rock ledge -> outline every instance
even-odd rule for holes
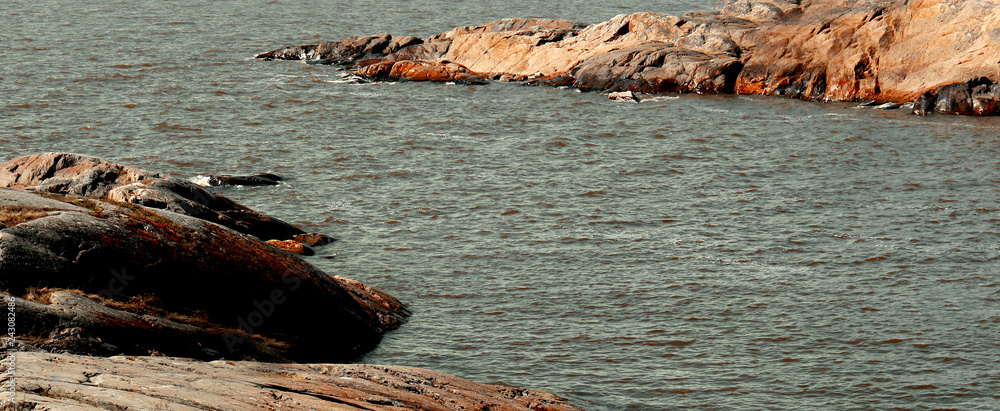
[[[41,409],[118,410],[131,409],[208,410],[282,410],[303,409],[326,410],[505,410],[568,411],[577,409],[562,399],[544,392],[501,385],[480,384],[445,374],[416,368],[359,364],[281,364],[235,361],[201,362],[183,358],[121,356],[102,358],[50,353],[17,353],[16,358],[19,409]],[[3,361],[1,372],[9,362]]]

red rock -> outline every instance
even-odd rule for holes
[[[307,247],[302,243],[294,240],[267,240],[266,243],[276,247],[284,251],[295,254],[309,255],[313,255],[312,250]]]
[[[312,233],[308,233],[295,236],[294,240],[301,243],[307,244],[311,246],[320,246],[332,243],[337,240],[333,238],[324,234]]]
[[[353,73],[359,76],[379,80],[398,80],[444,82],[458,82],[480,84],[488,82],[488,80],[461,65],[444,60],[426,61],[419,61],[405,60],[403,61],[386,61],[369,65],[358,69]]]

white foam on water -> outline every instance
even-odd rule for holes
[[[640,101],[642,102],[663,101],[667,101],[676,100],[680,99],[680,96],[654,96],[656,97],[645,98]]]
[[[189,181],[197,185],[204,187],[210,187],[210,176],[200,175],[196,175],[198,176],[190,177]]]

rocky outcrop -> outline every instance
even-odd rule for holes
[[[3,409],[211,409],[215,410],[276,409],[458,410],[477,409],[514,410],[576,410],[564,400],[544,392],[499,385],[478,384],[449,375],[414,368],[324,363],[353,360],[375,346],[385,332],[401,325],[409,313],[399,301],[376,288],[342,277],[329,275],[257,238],[200,218],[115,199],[115,189],[159,181],[178,183],[170,178],[84,156],[48,154],[6,163],[0,176],[5,185],[34,191],[0,188],[0,291],[14,335],[8,339],[0,366],[1,386],[15,390],[15,404],[3,402]],[[333,240],[324,235],[302,234],[289,243],[325,244]]]
[[[501,384],[487,385],[432,371],[408,367],[355,364],[277,364],[225,361],[200,362],[182,358],[118,356],[109,358],[99,358],[47,353],[18,353],[16,360],[17,397],[25,399],[18,409],[116,409],[287,410],[425,410],[429,411],[486,410],[565,411],[578,410],[562,399],[541,391],[517,388]],[[2,361],[0,372],[8,366],[8,361]]]
[[[1000,80],[1000,68],[997,56],[1000,51],[1000,17],[995,11],[996,3],[980,1],[936,0],[891,1],[881,0],[857,1],[830,0],[805,2],[786,17],[745,35],[743,44],[754,47],[737,82],[737,93],[768,94],[836,101],[864,100],[910,102],[926,92],[979,77]]]
[[[992,85],[1000,79],[1000,14],[993,12],[997,4],[987,1],[938,0],[793,0],[736,0],[713,12],[693,12],[681,17],[655,13],[622,14],[608,21],[587,26],[562,20],[536,19],[507,19],[476,27],[461,27],[422,40],[388,35],[354,37],[340,42],[288,47],[255,56],[262,59],[285,59],[346,65],[357,75],[375,79],[451,81],[452,73],[504,81],[519,81],[603,91],[725,93],[760,94],[828,101],[910,102],[929,92],[937,103],[933,111],[961,114],[997,115],[1000,99]],[[972,81],[989,89],[956,94],[942,87],[960,87]],[[412,68],[431,74],[403,75]],[[980,108],[964,108],[965,100]]]
[[[385,33],[371,36],[356,36],[337,42],[324,42],[316,44],[286,47],[269,52],[256,55],[255,57],[264,60],[303,60],[325,64],[344,64],[351,63],[369,56],[392,54],[403,48],[420,45],[425,41],[411,36],[395,37]]]
[[[0,187],[82,197],[103,198],[165,210],[194,217],[222,225],[245,234],[253,235],[262,239],[290,239],[297,235],[305,234],[303,230],[285,222],[250,209],[193,183],[170,176],[113,163],[94,157],[68,153],[47,153],[16,158],[0,165]]]
[[[36,348],[88,354],[124,353],[145,355],[154,350],[165,354],[200,358],[252,358],[273,361],[346,361],[372,349],[384,333],[401,325],[408,313],[400,302],[383,292],[343,278],[329,275],[298,258],[252,237],[210,222],[169,211],[103,198],[93,198],[0,189],[0,288],[19,298],[18,312],[29,319],[19,322],[18,332]]]

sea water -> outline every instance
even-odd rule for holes
[[[675,14],[718,6],[690,1],[361,1],[130,2],[6,0],[2,7],[0,86],[0,159],[57,150],[82,153],[185,178],[213,174],[278,173],[287,179],[278,187],[217,189],[221,194],[300,226],[341,239],[307,260],[328,272],[360,280],[397,296],[413,310],[412,319],[360,362],[426,367],[484,383],[498,382],[550,391],[585,409],[995,409],[1000,407],[1000,167],[1000,123],[996,119],[943,116],[914,117],[903,111],[863,109],[847,103],[818,103],[758,96],[670,95],[638,104],[614,103],[602,95],[566,89],[500,84],[480,86],[422,83],[355,84],[335,67],[250,60],[253,54],[286,46],[382,32],[420,36],[509,17],[545,17],[597,23],[622,13],[653,11]]]

